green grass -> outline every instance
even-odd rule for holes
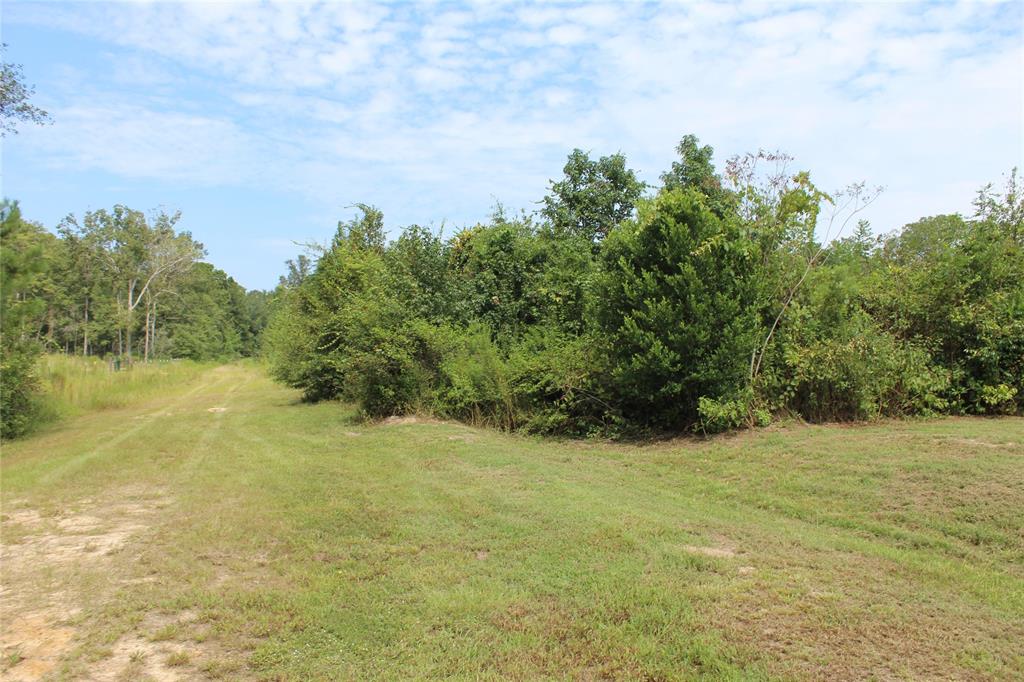
[[[270,680],[435,678],[480,679],[1024,679],[1024,420],[1008,418],[891,422],[862,426],[790,426],[713,439],[630,445],[537,440],[443,423],[360,424],[345,406],[301,404],[296,393],[274,385],[252,364],[215,368],[123,406],[84,414],[51,431],[3,448],[4,541],[24,543],[88,515],[110,532],[127,529],[124,543],[70,563],[42,557],[31,571],[10,575],[28,610],[55,596],[81,610],[69,620],[76,633],[51,675],[74,680],[116,660],[125,646],[178,646],[172,653],[147,656],[145,665],[171,665],[185,677]],[[27,510],[40,512],[38,526],[24,520]]]
[[[211,369],[212,365],[184,360],[158,361],[151,363],[136,363],[129,369],[113,370],[110,362],[93,357],[86,358],[54,354],[43,356],[40,361],[40,377],[44,393],[51,403],[51,408],[62,414],[76,414],[82,412],[127,407],[138,402],[197,380],[202,373]]]

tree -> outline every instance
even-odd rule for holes
[[[281,287],[281,299],[268,326],[265,347],[274,377],[291,386],[303,389],[307,399],[318,400],[339,397],[352,385],[351,361],[355,350],[367,344],[375,327],[386,329],[390,324],[378,324],[373,321],[387,300],[381,292],[385,267],[382,252],[384,248],[383,218],[380,210],[358,203],[362,215],[347,222],[339,221],[336,233],[330,245],[323,249],[313,274],[303,275],[295,287]]]
[[[993,186],[990,182],[978,192],[974,204],[976,211],[975,215],[976,219],[996,224],[1003,230],[1016,242],[1024,245],[1024,196],[1017,185],[1018,168],[1013,168],[1006,180],[1004,193],[1001,197],[993,191]]]
[[[8,439],[24,433],[32,424],[38,381],[35,370],[35,363],[41,349],[32,332],[32,319],[45,304],[42,300],[28,295],[37,279],[44,274],[45,263],[37,226],[22,220],[18,204],[5,200],[0,206],[0,242],[4,246],[0,251],[0,439]]]
[[[881,252],[879,272],[867,296],[867,306],[880,324],[898,337],[919,344],[930,352],[934,364],[949,371],[951,381],[947,397],[952,410],[977,413],[1014,412],[1024,407],[1024,245],[1014,236],[1014,194],[1010,191],[1004,199],[996,200],[982,219],[966,220],[957,215],[924,218],[885,238]]]
[[[242,354],[248,320],[244,289],[225,273],[208,263],[197,263],[181,277],[174,289],[163,289],[162,316],[164,325],[162,334],[153,338],[154,346],[173,357],[188,358],[196,360],[223,359],[237,357]]]
[[[286,260],[286,265],[288,269],[288,273],[279,277],[279,286],[286,288],[296,288],[302,284],[309,275],[313,272],[314,266],[314,261],[305,254],[301,254],[295,259],[290,259]]]
[[[603,157],[595,161],[580,149],[574,149],[569,155],[563,170],[564,178],[557,182],[551,181],[550,192],[543,200],[544,206],[541,212],[551,223],[557,232],[583,238],[592,242],[600,241],[615,227],[634,214],[636,204],[646,187],[626,165],[626,158],[621,153]]]
[[[34,93],[34,87],[25,85],[24,80],[22,65],[9,63],[5,59],[0,66],[0,137],[4,137],[9,133],[17,133],[16,122],[29,122],[42,125],[51,122],[51,117],[46,111],[30,103],[29,99]],[[0,47],[0,54],[6,51],[7,45],[3,43]]]
[[[641,205],[637,221],[626,223],[608,237],[603,254],[605,273],[597,295],[597,321],[609,353],[611,399],[628,421],[648,427],[678,429],[696,423],[702,399],[729,401],[746,387],[746,365],[758,337],[756,252],[735,216],[719,217],[708,204],[707,197],[692,187],[662,191],[652,202]]]
[[[883,188],[867,188],[865,183],[855,183],[831,195],[816,188],[807,171],[791,174],[787,166],[793,159],[785,153],[760,151],[730,158],[727,165],[724,184],[720,179],[713,184],[705,178],[705,169],[713,172],[708,153],[699,153],[701,171],[693,177],[701,177],[704,187],[724,188],[705,195],[714,205],[727,208],[739,216],[752,247],[756,249],[759,284],[759,304],[764,320],[764,336],[750,356],[749,383],[754,388],[773,339],[790,306],[813,271],[824,263],[833,252],[829,248],[830,242],[841,237],[850,222],[878,197]],[[822,208],[829,207],[823,223],[819,223]]]
[[[155,302],[158,294],[173,289],[181,275],[189,270],[204,254],[202,245],[194,241],[187,232],[177,233],[175,227],[180,218],[180,212],[170,216],[163,212],[157,214],[151,224],[142,212],[118,204],[109,212],[103,209],[86,213],[80,227],[72,215],[64,221],[63,230],[78,233],[89,242],[105,268],[104,279],[111,286],[119,316],[118,351],[131,362],[133,355],[132,335],[136,328],[136,309],[145,302],[144,358],[149,359],[155,320]]]
[[[78,230],[72,215],[59,224],[57,230],[64,248],[64,288],[69,304],[67,314],[74,321],[70,326],[75,329],[75,336],[81,333],[81,351],[83,356],[90,355],[92,342],[96,325],[96,303],[98,298],[102,298],[103,277],[104,275],[102,257],[94,235],[85,234]],[[74,344],[77,347],[77,337]]]
[[[335,240],[346,239],[352,244],[362,248],[373,249],[379,252],[383,250],[385,242],[385,236],[382,211],[373,206],[361,203],[352,206],[361,210],[362,215],[347,222],[342,221],[338,222]]]
[[[672,163],[670,170],[662,174],[663,190],[668,191],[683,188],[692,188],[704,195],[708,205],[718,216],[724,216],[733,204],[733,195],[724,188],[721,178],[717,175],[712,161],[714,150],[710,145],[701,146],[697,137],[692,134],[686,134],[675,148],[681,159]]]
[[[528,221],[507,221],[503,219],[488,225],[478,225],[454,235],[451,246],[451,267],[454,293],[458,297],[463,315],[461,322],[468,323],[475,321],[483,322],[496,338],[506,342],[518,337],[526,327],[538,320],[541,313],[536,293],[536,282],[542,266],[542,259],[536,248],[535,230]]]

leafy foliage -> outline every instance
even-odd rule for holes
[[[1015,214],[1019,209],[997,203],[988,205],[975,220],[967,221],[958,216],[941,216],[918,221],[886,239],[878,256],[879,269],[869,294],[869,306],[881,323],[899,337],[919,345],[929,352],[932,363],[947,370],[951,380],[944,395],[953,411],[971,413],[1018,412],[1024,405],[1024,248]]]
[[[0,256],[3,261],[2,308],[3,347],[2,438],[22,433],[42,416],[37,409],[40,386],[36,378],[36,358],[42,350],[89,357],[117,355],[130,366],[133,360],[151,361],[158,358],[223,359],[257,354],[273,301],[267,292],[248,292],[220,270],[198,260],[203,254],[202,246],[177,227],[180,215],[161,213],[150,216],[124,206],[88,212],[80,220],[70,215],[51,233],[39,225],[22,220],[16,204],[3,204],[4,223]]]
[[[641,197],[645,186],[627,166],[625,157],[621,154],[602,157],[595,161],[579,148],[570,153],[564,169],[564,179],[551,183],[551,193],[543,199],[542,215],[548,219],[556,233],[575,236],[590,241],[598,241],[608,235],[610,231],[633,215],[636,204]]]
[[[27,122],[41,124],[49,123],[51,119],[49,114],[44,110],[30,103],[29,100],[34,93],[34,88],[30,85],[25,85],[22,65],[3,61],[0,65],[0,137],[17,133],[16,122]],[[6,51],[6,44],[1,44],[0,49],[0,54]]]
[[[642,186],[619,154],[594,161],[578,149],[570,153],[563,180],[553,183],[539,216],[509,217],[500,205],[489,222],[458,231],[450,239],[414,225],[386,243],[380,211],[360,204],[361,216],[344,224],[317,262],[290,262],[265,339],[273,374],[313,400],[340,398],[357,403],[368,417],[419,411],[507,429],[579,435],[691,429],[708,433],[770,422],[775,414],[794,414],[810,420],[860,419],[945,412],[1020,412],[1024,385],[1024,305],[1019,200],[1012,175],[1006,194],[982,190],[973,220],[950,215],[927,219],[878,241],[862,221],[850,236],[822,244],[853,219],[876,196],[860,184],[831,195],[818,190],[806,172],[790,173],[786,155],[761,152],[730,160],[725,178],[714,172],[711,148],[686,135],[657,195],[641,199]]]
[[[36,396],[39,382],[36,370],[36,361],[41,349],[39,342],[32,336],[31,320],[41,307],[41,301],[23,296],[22,292],[35,288],[45,273],[45,264],[41,242],[42,231],[39,227],[23,220],[17,204],[5,201],[0,207],[0,241],[4,247],[0,251],[0,367],[0,439],[8,439],[22,434],[31,428],[38,408]]]
[[[658,428],[680,428],[692,425],[701,398],[724,399],[743,386],[748,372],[749,358],[758,340],[759,325],[756,304],[757,283],[753,248],[735,217],[721,218],[709,207],[705,196],[693,188],[663,191],[653,202],[642,207],[639,220],[615,232],[603,248],[604,276],[598,293],[597,324],[608,346],[612,388],[619,409],[628,421]]]

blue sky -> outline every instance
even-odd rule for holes
[[[3,194],[20,200],[25,215],[52,227],[65,215],[124,203],[134,208],[183,210],[183,226],[208,247],[209,260],[250,288],[271,288],[299,242],[329,239],[337,220],[352,218],[356,201],[380,206],[390,231],[412,223],[452,229],[486,219],[497,199],[510,208],[534,209],[574,146],[602,155],[620,152],[649,183],[671,164],[679,137],[691,132],[715,147],[717,161],[758,148],[786,150],[826,190],[863,180],[886,189],[866,213],[876,232],[885,232],[924,215],[969,210],[974,190],[1024,162],[1024,2],[779,4],[773,3],[480,3],[37,3],[4,1],[2,27],[10,61],[22,63],[38,104],[51,112],[55,124],[10,136],[3,141]]]

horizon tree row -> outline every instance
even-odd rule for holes
[[[34,276],[18,287],[17,298],[33,312],[22,321],[18,334],[36,340],[45,351],[82,355],[117,355],[129,362],[164,357],[203,359],[255,354],[259,346],[259,333],[267,296],[266,292],[248,292],[222,271],[203,261],[206,249],[187,232],[176,229],[181,213],[155,212],[151,217],[122,205],[86,212],[81,220],[69,214],[52,233],[38,223],[22,219],[15,203],[4,204],[10,233],[4,245],[14,257],[37,259]]]

